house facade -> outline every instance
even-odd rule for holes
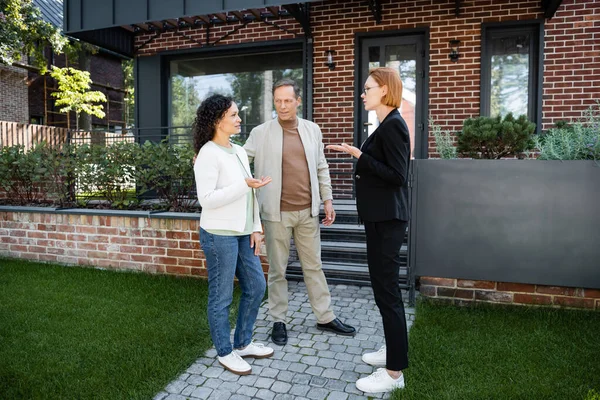
[[[0,121],[16,122],[22,124],[35,124],[75,128],[74,115],[68,121],[66,114],[60,112],[54,103],[54,99],[50,94],[56,90],[56,83],[47,75],[40,75],[38,69],[28,64],[27,58],[15,65],[11,66],[0,65]],[[112,130],[125,127],[126,112],[123,68],[121,64],[127,57],[99,47],[96,53],[90,55],[89,65],[88,69],[93,83],[92,90],[98,90],[103,92],[109,100],[103,105],[107,116],[101,119],[93,117],[91,126]],[[63,26],[63,12],[64,6],[62,0],[33,0],[33,4],[40,10],[41,15],[44,20],[62,30]],[[49,46],[44,52],[49,66],[63,67],[68,66],[82,69],[77,60],[69,59],[64,54],[56,55]]]
[[[600,92],[600,3],[590,0],[500,0],[446,1],[344,0],[307,1],[298,5],[283,1],[253,0],[194,2],[183,0],[159,2],[149,0],[127,1],[99,1],[67,0],[65,29],[69,34],[136,58],[136,123],[141,135],[150,138],[181,132],[190,125],[199,102],[210,93],[220,92],[232,95],[240,106],[245,131],[273,116],[269,89],[273,81],[285,75],[297,79],[303,86],[302,116],[320,124],[326,143],[346,142],[360,144],[375,127],[377,121],[363,110],[360,96],[369,68],[383,65],[397,68],[404,83],[404,99],[401,112],[412,129],[413,158],[437,157],[435,143],[429,133],[429,116],[444,129],[459,130],[466,118],[480,115],[525,114],[544,131],[558,121],[577,118],[597,99]],[[351,161],[338,154],[328,153],[337,197],[352,197]]]

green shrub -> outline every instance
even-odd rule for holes
[[[442,130],[440,126],[436,124],[434,119],[431,116],[429,119],[429,124],[432,129],[432,133],[434,137],[436,145],[437,151],[442,159],[453,159],[457,158],[457,149],[454,143],[453,135],[450,131],[446,130]]]
[[[600,103],[594,107],[590,107],[585,113],[583,119],[569,124],[562,121],[558,122],[556,126],[535,139],[535,148],[539,152],[538,159],[543,160],[600,160]]]
[[[600,393],[593,389],[589,390],[584,400],[600,400]]]
[[[501,116],[493,117],[478,117],[465,120],[462,131],[458,135],[458,143],[457,150],[460,155],[477,159],[499,159],[503,157],[508,157],[519,156],[527,150],[531,150],[534,146],[532,135],[535,131],[535,124],[527,120],[526,116],[522,115],[515,119],[511,112],[502,119]]]
[[[145,142],[140,148],[137,156],[136,164],[141,167],[136,170],[136,180],[142,194],[155,190],[157,196],[170,211],[188,211],[192,209],[197,200],[190,195],[195,188],[193,166],[194,150],[191,144],[170,145],[166,139],[160,143]]]
[[[77,179],[78,197],[87,205],[92,199],[105,199],[112,208],[126,208],[138,202],[135,196],[135,182],[134,178],[136,169],[135,161],[138,150],[138,143],[117,142],[107,146],[99,145],[82,145],[77,148],[76,155],[78,159]]]
[[[42,153],[42,168],[43,178],[47,192],[48,200],[62,207],[73,204],[75,198],[74,193],[75,174],[77,170],[77,159],[75,155],[75,150],[73,146],[65,145],[58,147],[51,146],[44,144],[41,149]]]
[[[0,148],[0,188],[6,193],[8,202],[17,205],[25,205],[35,203],[40,203],[46,200],[46,192],[43,187],[44,179],[44,172],[42,167],[43,151],[43,145],[39,145],[28,151],[21,145],[16,146],[6,147]]]

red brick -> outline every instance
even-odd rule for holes
[[[520,293],[515,293],[513,302],[516,303],[528,304],[543,305],[548,305],[552,304],[552,297],[543,295],[536,295]]]
[[[124,253],[138,254],[142,254],[142,247],[138,246],[127,246],[121,245],[120,247],[120,251]]]
[[[176,265],[178,264],[177,260],[178,262],[177,258],[171,257],[155,257],[154,260],[154,262],[158,264],[171,265]]]
[[[188,258],[192,258],[194,253],[190,250],[183,250],[167,249],[167,256],[174,257]]]
[[[167,265],[166,268],[166,272],[170,274],[185,275],[191,275],[191,268],[189,267],[179,266]]]
[[[88,236],[88,240],[89,242],[98,243],[109,243],[109,238],[108,236],[100,235],[90,235]]]
[[[184,240],[190,240],[191,236],[192,235],[188,232],[184,232],[168,231],[170,232],[166,232],[166,237],[167,239]]]
[[[419,293],[423,296],[430,297],[434,297],[437,295],[436,286],[424,285],[422,283],[419,289]]]
[[[589,298],[600,298],[600,290],[596,289],[584,289],[584,297]]]
[[[542,286],[538,285],[536,288],[536,292],[538,293],[554,295],[570,296],[574,296],[575,294],[575,290],[576,289],[572,288],[553,286]]]
[[[461,289],[442,287],[437,287],[437,295],[441,297],[448,297],[464,299],[474,299],[474,290]]]
[[[48,233],[48,239],[62,240],[66,240],[66,234],[62,233],[55,233],[52,232]]]
[[[178,261],[178,265],[194,267],[204,267],[204,260],[192,258],[180,258]]]
[[[464,288],[487,289],[495,289],[496,287],[496,282],[490,281],[468,280],[457,279],[457,287]]]
[[[87,250],[95,250],[97,249],[97,245],[93,243],[81,243],[81,242],[76,244],[78,249]]]
[[[166,253],[166,249],[162,248],[154,247],[143,247],[142,250],[142,254],[155,255],[165,255]]]
[[[69,225],[57,225],[56,227],[56,231],[65,233],[70,232],[70,233],[75,232],[75,226]]]
[[[556,296],[554,298],[554,304],[566,307],[573,308],[581,308],[594,309],[594,299],[590,299],[570,297]]]
[[[208,275],[207,270],[204,268],[191,268],[191,274],[195,276],[207,277]]]
[[[512,292],[516,292],[535,293],[535,285],[531,284],[513,283],[501,282],[497,282],[497,290],[500,291]]]
[[[199,241],[179,241],[179,247],[182,249],[192,249],[196,250],[200,249],[200,246]]]
[[[429,277],[421,277],[420,280],[421,284],[430,285],[440,286],[451,287],[455,287],[456,285],[456,279],[443,278]]]
[[[77,226],[76,228],[76,232],[79,233],[92,234],[96,234],[97,232],[97,228],[92,226]]]
[[[47,238],[47,234],[45,232],[35,231],[28,231],[27,233],[27,237],[32,238],[45,239]]]
[[[132,244],[139,246],[155,246],[155,241],[154,239],[142,238],[132,238]]]
[[[509,303],[513,301],[513,294],[509,293],[493,291],[488,291],[476,290],[475,293],[475,299],[478,300],[494,302],[503,303]]]
[[[142,255],[133,254],[131,255],[131,259],[132,261],[141,262],[146,262],[144,263],[152,262],[153,257],[152,256],[148,256]]]

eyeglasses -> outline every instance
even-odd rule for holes
[[[373,86],[371,87],[365,87],[363,90],[363,92],[366,96],[367,94],[367,92],[371,89],[376,88],[381,86]]]

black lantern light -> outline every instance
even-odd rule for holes
[[[449,42],[450,44],[450,52],[449,57],[452,62],[457,62],[460,57],[459,50],[460,40],[454,39]]]
[[[334,50],[329,49],[325,51],[326,59],[325,65],[328,66],[329,69],[332,70],[335,68],[336,64],[333,60],[333,55],[335,54],[335,50]]]

